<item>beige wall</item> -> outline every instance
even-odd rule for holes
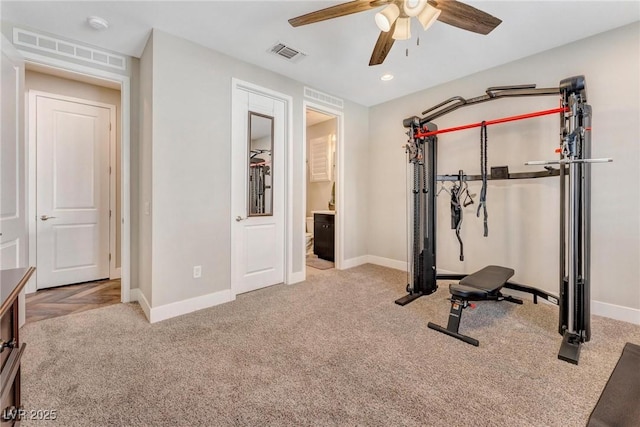
[[[152,109],[153,101],[153,74],[154,58],[153,51],[154,39],[152,33],[141,56],[139,66],[140,90],[138,98],[139,116],[139,143],[136,150],[137,162],[131,164],[132,177],[136,174],[138,183],[137,197],[132,199],[132,211],[134,204],[137,211],[138,229],[132,229],[132,235],[136,236],[138,265],[137,268],[137,286],[142,294],[149,305],[153,305],[152,269],[152,246],[153,242],[152,227],[152,171],[153,167],[152,160],[153,113]]]
[[[60,77],[41,73],[35,71],[27,70],[25,74],[25,91],[34,90],[47,92],[60,95],[105,103],[116,106],[116,168],[115,172],[116,176],[116,267],[120,267],[121,263],[121,178],[121,140],[121,98],[120,91]]]
[[[640,309],[640,220],[639,168],[640,148],[640,23],[627,26],[370,108],[369,187],[376,197],[368,197],[369,254],[400,261],[406,261],[405,182],[405,153],[400,147],[405,141],[402,120],[455,95],[469,98],[481,94],[489,86],[535,83],[540,87],[557,87],[561,79],[582,74],[586,76],[588,101],[593,107],[593,157],[614,157],[614,163],[593,165],[592,170],[592,297],[595,301]],[[489,238],[482,237],[482,220],[475,217],[476,204],[465,209],[462,235],[465,245],[465,262],[458,261],[458,247],[454,232],[450,228],[449,198],[445,196],[438,199],[438,269],[469,273],[488,264],[511,266],[517,271],[514,280],[558,293],[559,192],[557,178],[533,180],[490,182],[488,188]],[[508,165],[512,172],[542,169],[522,165],[525,161],[557,158],[554,152],[559,143],[559,125],[557,116],[550,116],[489,127],[488,150],[489,166]],[[462,109],[436,120],[436,124],[442,128],[557,107],[558,96],[500,100]],[[479,174],[479,129],[440,135],[438,149],[438,173],[456,173],[460,168],[471,174]],[[477,182],[470,185],[471,192],[478,194],[480,186]]]
[[[141,181],[141,202],[153,198],[151,233],[141,233],[140,254],[147,251],[152,255],[150,280],[153,294],[152,308],[230,289],[231,209],[230,205],[231,113],[231,80],[236,78],[292,96],[293,120],[293,218],[300,218],[293,222],[293,272],[302,272],[304,257],[303,238],[304,234],[303,219],[306,213],[301,197],[304,180],[304,163],[302,155],[303,84],[266,70],[240,61],[156,29],[141,61],[141,79],[144,93],[153,93],[148,101],[141,99],[141,108],[152,121],[151,128],[143,116],[143,135],[139,164],[146,168]],[[345,123],[345,182],[351,182],[344,196],[357,207],[366,205],[366,181],[362,180],[361,148],[367,140],[362,130],[368,127],[368,108],[346,101],[344,109]],[[366,246],[360,238],[365,235],[365,224],[350,214],[345,206],[345,256],[356,257],[365,255]],[[193,265],[202,265],[202,279],[192,279]],[[150,177],[151,187],[143,182]]]
[[[132,226],[132,288],[138,288],[153,307],[228,289],[230,278],[230,129],[231,77],[235,77],[293,96],[294,164],[293,168],[294,218],[303,218],[308,213],[300,198],[306,169],[301,154],[303,84],[159,31],[154,31],[139,63],[139,88],[132,97]],[[593,300],[640,309],[640,290],[636,284],[640,271],[640,195],[634,189],[639,180],[640,100],[639,23],[625,27],[369,108],[345,100],[344,159],[345,259],[354,259],[368,254],[404,262],[406,254],[405,203],[405,155],[400,147],[406,142],[401,120],[454,95],[477,96],[488,86],[534,82],[541,86],[556,86],[561,78],[584,73],[589,101],[594,110],[593,157],[610,156],[616,160],[611,164],[593,166]],[[458,245],[449,226],[448,199],[439,199],[438,262],[441,269],[467,273],[492,262],[516,268],[516,280],[557,292],[558,189],[555,178],[532,181],[490,183],[488,196],[490,237],[482,238],[482,222],[475,217],[474,206],[466,209],[463,227],[466,262],[457,261]],[[558,118],[548,117],[489,128],[489,165],[509,165],[511,171],[525,171],[524,160],[553,158],[558,141]],[[557,98],[506,99],[464,109],[437,120],[440,128],[557,106]],[[439,173],[454,173],[461,168],[470,173],[478,173],[478,131],[465,131],[440,137]],[[294,271],[301,271],[303,261],[302,224],[294,222]],[[192,281],[192,265],[203,265],[203,279]],[[477,182],[470,189],[478,194]],[[139,121],[139,139],[134,129]]]
[[[141,120],[140,96],[141,92],[140,69],[140,60],[137,58],[132,58],[131,62],[130,77],[130,144],[129,159],[130,163],[129,174],[130,183],[129,190],[130,245],[129,249],[130,287],[133,289],[139,287],[139,269],[140,265],[139,258],[140,253],[139,246],[139,238],[138,231],[140,227],[139,219],[140,177],[139,158],[141,130],[140,132]]]
[[[332,166],[331,181],[317,182],[311,182],[308,165],[306,175],[307,193],[306,217],[312,216],[312,211],[317,210],[328,210],[328,203],[331,199],[331,192],[335,176],[335,166],[332,161],[335,157],[331,156]],[[309,140],[321,137],[329,137],[337,134],[336,128],[337,120],[338,119],[334,118],[314,125],[307,127],[306,133],[307,143],[306,151],[307,155],[306,163],[309,164]],[[336,145],[333,141],[331,152],[335,154]]]

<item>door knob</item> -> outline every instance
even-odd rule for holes
[[[234,219],[238,222],[247,219],[240,216],[238,216]]]
[[[57,217],[53,216],[43,215],[39,218],[43,221],[45,221],[49,219],[53,219]]]

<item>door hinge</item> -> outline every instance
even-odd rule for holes
[[[110,121],[109,125],[109,129],[111,132],[112,128],[112,124]]]
[[[112,168],[113,167],[109,166],[109,173],[111,176],[112,172]]]
[[[109,261],[111,261],[111,253],[109,253]]]

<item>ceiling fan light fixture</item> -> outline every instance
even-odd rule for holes
[[[411,38],[410,25],[410,18],[398,18],[396,22],[395,30],[392,36],[394,40],[406,40]]]
[[[426,30],[437,20],[441,13],[441,10],[434,7],[427,3],[423,10],[418,14],[417,18],[421,24],[424,30]]]
[[[375,14],[375,20],[376,24],[380,30],[384,32],[388,32],[393,24],[400,15],[400,11],[397,5],[392,3],[387,6],[380,12]]]
[[[406,0],[403,4],[403,9],[406,15],[410,17],[417,16],[423,9],[427,4],[427,0]]]

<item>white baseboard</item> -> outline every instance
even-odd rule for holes
[[[203,309],[229,302],[235,300],[235,296],[230,289],[225,290],[212,293],[156,307],[151,307],[148,317],[149,323],[154,323]]]
[[[110,272],[110,276],[109,279],[112,280],[120,279],[122,275],[121,272],[121,267],[117,268],[114,269],[114,270]]]
[[[591,314],[597,315],[623,321],[634,324],[640,325],[640,310],[608,303],[592,300],[591,305]]]
[[[130,290],[130,302],[138,301],[149,322],[153,323],[202,309],[210,307],[235,300],[235,296],[228,290],[221,291],[206,295],[152,308],[138,287]],[[591,314],[640,325],[640,309],[636,309],[598,301],[591,301]],[[370,255],[344,260],[342,267],[346,269],[369,263],[406,271],[406,262]],[[291,275],[288,284],[294,284],[302,281],[303,273],[298,272]],[[509,289],[510,295],[526,297],[530,294],[515,295],[519,293]],[[453,274],[446,270],[437,270],[441,274]],[[539,302],[547,302],[541,298]]]
[[[636,309],[598,301],[591,301],[591,314],[597,315],[638,325],[640,325],[640,309]],[[359,263],[352,266],[363,264],[362,259],[366,259],[366,262],[396,269],[406,271],[406,263],[401,261],[375,256],[371,255],[355,258]],[[525,293],[519,292],[509,289],[509,294],[525,298],[530,297],[530,295]],[[438,274],[458,274],[457,272],[453,272],[446,270],[438,269]],[[538,300],[543,304],[548,302],[541,298]]]
[[[142,309],[144,313],[146,318],[150,321],[151,317],[151,309],[150,305],[148,301],[142,292],[139,288],[135,288],[130,290],[130,302],[137,301]]]
[[[347,269],[351,268],[368,263],[368,256],[366,255],[364,256],[363,256],[347,259],[342,262],[341,269]]]
[[[407,262],[371,255],[367,255],[367,262],[373,264],[391,268],[399,270],[406,272],[408,267],[407,266]]]
[[[301,271],[302,272],[291,272],[289,275],[288,281],[286,283],[287,285],[291,285],[302,282],[305,280],[305,273]]]
[[[438,274],[466,274],[459,271],[452,271],[444,269],[440,269],[438,268],[436,272]]]

